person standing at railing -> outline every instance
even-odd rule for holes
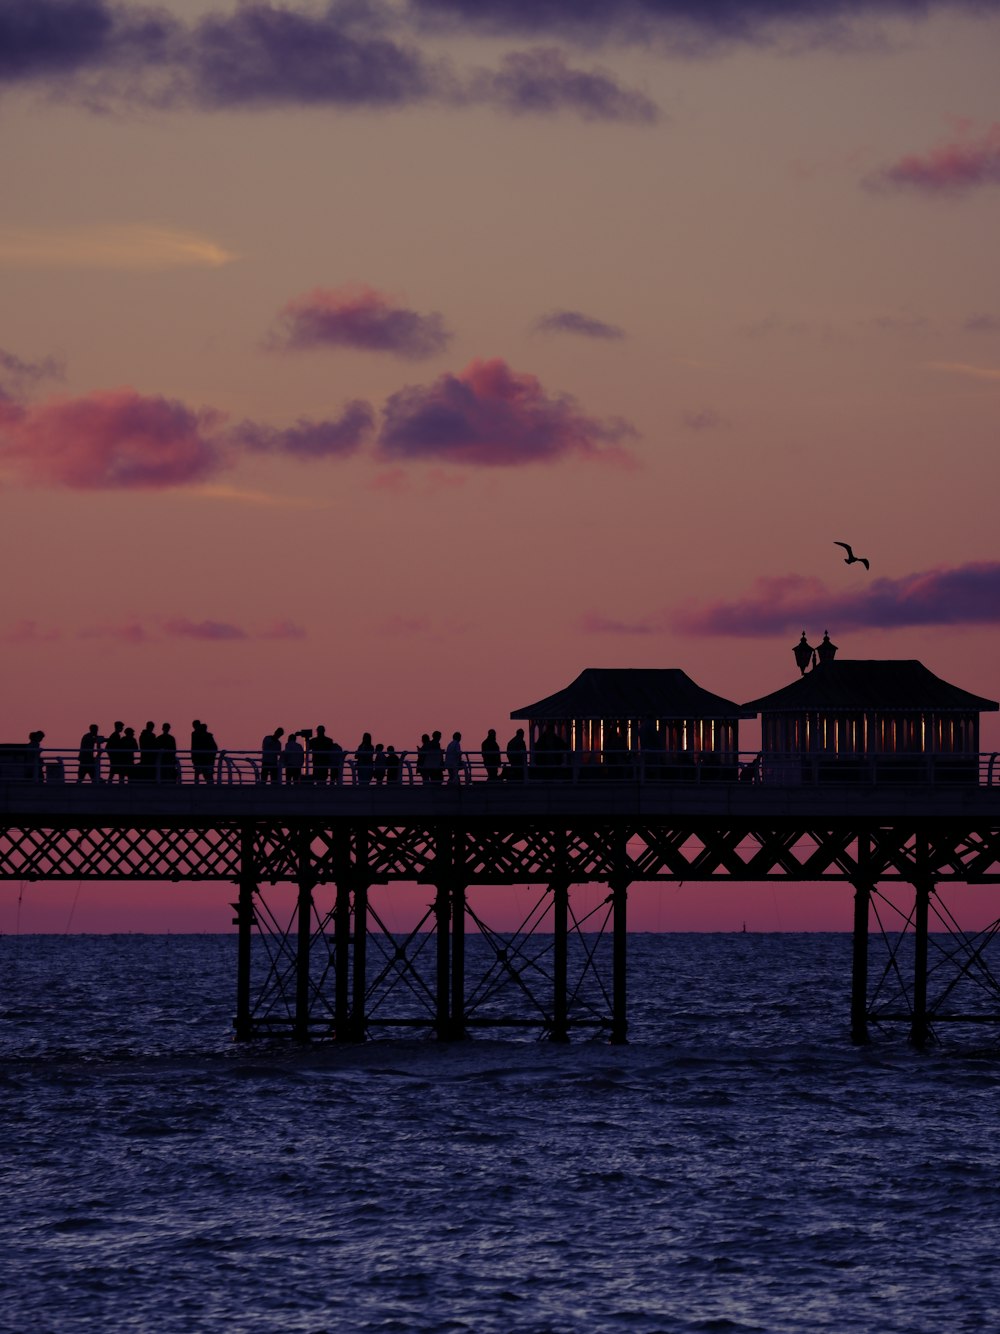
[[[127,766],[131,766],[131,755],[128,751],[124,736],[124,723],[116,720],[111,734],[106,741],[105,748],[109,763],[109,782],[113,784],[116,780],[123,785],[127,780]]]
[[[461,742],[463,736],[456,730],[446,749],[444,763],[448,773],[448,786],[456,786],[460,784],[463,759]]]
[[[334,743],[326,734],[325,725],[318,725],[313,736],[307,742],[308,749],[312,756],[312,774],[314,783],[325,785],[330,781],[334,748]]]
[[[280,767],[282,745],[281,740],[284,734],[284,729],[278,726],[273,733],[264,737],[261,746],[261,781],[264,785],[269,782],[275,784],[280,782]]]
[[[385,752],[385,781],[387,785],[398,785],[401,780],[401,756],[392,745],[388,745]]]
[[[123,782],[133,781],[138,750],[138,745],[133,727],[125,727],[120,750],[120,756]]]
[[[44,777],[42,768],[41,751],[41,743],[46,735],[43,731],[37,730],[30,733],[25,755],[26,763],[25,767],[26,771],[25,776],[31,782],[41,783]]]
[[[218,747],[213,734],[209,730],[207,724],[196,719],[192,724],[191,749],[191,758],[194,782],[196,786],[200,781],[212,786],[213,780],[213,772],[218,751]]]
[[[93,784],[99,782],[98,767],[100,748],[104,741],[103,737],[99,735],[98,724],[90,724],[80,743],[78,757],[77,782],[81,783],[88,777]]]
[[[496,729],[490,729],[486,737],[481,744],[481,753],[487,781],[492,782],[498,781],[501,769],[501,751],[496,736]]]
[[[179,777],[176,753],[176,741],[172,734],[170,723],[164,723],[157,741],[158,759],[158,782],[163,783],[176,783]]]
[[[146,724],[138,739],[139,753],[139,762],[135,774],[135,780],[142,782],[151,782],[156,778],[157,740],[154,723],[151,719]]]
[[[358,785],[367,786],[372,782],[374,769],[374,749],[370,732],[364,732],[362,739],[355,751],[355,780]]]
[[[297,785],[301,783],[303,767],[305,758],[305,751],[298,739],[298,733],[292,732],[289,736],[281,755],[281,762],[284,769],[284,780],[287,785]]]
[[[512,781],[523,781],[526,773],[527,751],[523,728],[518,728],[515,735],[507,742],[508,779]]]
[[[438,786],[442,784],[444,755],[441,745],[441,734],[440,730],[434,730],[428,742],[424,754],[424,770],[429,784]]]
[[[424,732],[421,737],[421,741],[416,751],[416,769],[422,784],[426,785],[430,781],[426,765],[426,760],[427,750],[430,745],[430,735]]]

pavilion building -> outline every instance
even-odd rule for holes
[[[737,776],[740,719],[754,716],[737,704],[700,687],[680,669],[589,669],[585,670],[566,688],[512,713],[510,718],[527,722],[527,738],[532,765],[570,764],[582,773],[624,776],[625,767],[649,776],[672,777],[692,776],[696,767],[720,777]]]
[[[791,684],[742,706],[761,717],[761,759],[764,781],[906,781],[941,780],[974,781],[978,780],[980,713],[1000,709],[998,702],[978,696],[942,680],[917,660],[835,660],[837,650],[826,635],[821,646],[813,651],[803,637],[795,651],[802,676]]]

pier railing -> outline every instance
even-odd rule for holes
[[[874,787],[887,786],[1000,786],[1000,754],[796,754],[763,756],[758,752],[683,754],[629,752],[539,752],[521,757],[485,757],[479,751],[463,751],[460,767],[450,769],[437,761],[425,765],[416,751],[402,751],[389,761],[352,751],[326,752],[322,758],[308,751],[301,765],[263,757],[260,750],[220,750],[214,755],[178,750],[121,758],[102,751],[91,759],[75,750],[0,744],[0,784],[40,784],[262,787],[267,786],[462,786],[491,783],[523,784],[587,784],[605,782],[645,785],[704,784],[750,784],[775,790],[806,786]]]

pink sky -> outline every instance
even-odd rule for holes
[[[43,727],[47,744],[73,746],[88,723],[208,720],[221,745],[251,748],[272,728],[325,725],[348,748],[366,731],[408,749],[425,729],[508,736],[510,711],[563,687],[585,666],[683,667],[705,688],[742,701],[793,679],[792,643],[828,629],[845,657],[919,658],[941,676],[983,696],[1000,698],[1000,559],[996,539],[1000,325],[995,252],[1000,223],[999,3],[818,2],[709,5],[662,0],[539,6],[514,0],[401,0],[385,5],[169,3],[155,9],[100,0],[6,0],[0,11],[3,212],[0,219],[0,488],[6,580],[0,614],[3,740]],[[229,929],[228,890],[33,886],[21,898],[20,929],[72,929]],[[687,928],[850,926],[846,891],[650,887],[635,925]],[[0,895],[0,930],[14,930],[17,885]],[[870,558],[872,571],[842,564],[839,538]],[[983,748],[1000,749],[998,715],[984,716]]]

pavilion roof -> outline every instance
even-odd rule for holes
[[[966,691],[941,679],[917,660],[835,660],[819,664],[800,678],[772,693],[746,703],[742,707],[755,713],[778,712],[878,712],[893,713],[917,711],[970,713],[999,710],[998,703]]]
[[[591,669],[585,669],[568,687],[511,713],[511,719],[551,720],[632,718],[651,717],[659,719],[713,718],[737,718],[754,716],[734,702],[701,688],[681,669]]]

